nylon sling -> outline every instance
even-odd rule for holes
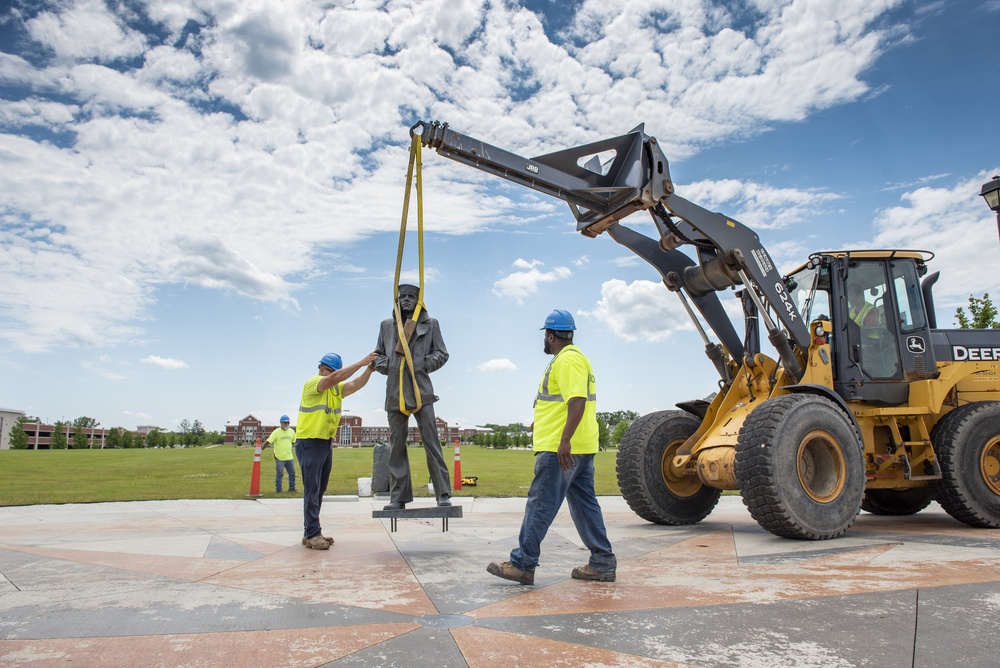
[[[413,135],[411,142],[404,197],[396,264],[393,285],[393,306],[399,341],[405,361],[400,365],[399,382],[399,411],[407,416],[420,411],[422,407],[422,401],[416,378],[408,336],[415,330],[418,318],[424,306],[424,266],[423,233],[422,181],[421,170],[421,143],[419,135]],[[404,325],[398,302],[398,288],[401,272],[408,217],[411,188],[415,180],[416,187],[418,256],[419,272],[418,299],[411,318]],[[406,409],[404,393],[404,366],[408,367],[415,396],[415,406],[412,412]]]

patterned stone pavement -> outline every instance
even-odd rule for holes
[[[301,546],[301,502],[295,498],[234,501],[173,501],[0,508],[0,666],[426,666],[434,668],[504,666],[903,667],[1000,665],[992,634],[1000,617],[1000,531],[972,529],[951,519],[935,505],[917,516],[894,518],[862,514],[847,536],[833,541],[805,542],[780,539],[758,529],[736,497],[725,497],[706,522],[681,528],[650,525],[633,514],[619,496],[600,499],[620,565],[616,583],[579,582],[568,575],[587,560],[565,508],[545,541],[535,586],[525,587],[486,574],[487,562],[505,559],[516,541],[524,499],[460,499],[465,514],[442,533],[441,520],[402,520],[393,534],[388,521],[370,518],[385,501],[329,496],[323,510],[324,532],[337,540],[329,551],[312,551]]]

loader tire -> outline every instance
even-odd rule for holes
[[[936,424],[930,436],[941,468],[942,478],[936,482],[936,498],[945,511],[954,518],[970,526],[993,528],[1000,527],[1000,402],[978,402],[961,406],[950,412]]]
[[[799,394],[782,396],[767,400],[749,414],[740,431],[737,444],[735,471],[744,503],[760,526],[777,536],[811,540],[831,539],[842,535],[854,522],[860,510],[865,484],[865,465],[860,436],[848,417],[830,400],[814,395]]]
[[[866,491],[861,507],[866,512],[877,515],[890,516],[898,516],[915,514],[926,508],[934,498],[934,488],[928,484],[924,486],[900,490],[886,489],[870,489]]]
[[[643,519],[657,524],[684,525],[697,523],[710,514],[720,498],[721,491],[702,484],[699,478],[688,476],[678,477],[670,474],[669,465],[679,446],[699,428],[699,419],[683,411],[661,411],[643,416],[630,425],[619,446],[616,467],[617,478],[623,497],[633,511]]]

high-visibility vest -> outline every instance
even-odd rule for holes
[[[318,384],[322,376],[316,375],[306,382],[303,389],[296,426],[297,438],[302,439],[312,438],[325,439],[334,439],[341,418],[342,406],[342,393],[344,382],[321,393],[317,391]]]
[[[874,309],[873,305],[866,301],[863,301],[861,306],[855,313],[855,308],[853,305],[850,310],[850,316],[852,320],[860,326],[865,326],[864,321],[867,315]]]
[[[296,434],[295,430],[291,428],[283,429],[280,428],[276,429],[267,437],[266,442],[271,444],[273,448],[274,459],[283,461],[293,460],[293,446],[296,439]]]
[[[557,451],[568,416],[568,400],[583,393],[586,401],[583,417],[571,439],[571,453],[576,454],[593,454],[599,451],[599,431],[596,418],[596,382],[592,367],[582,351],[574,345],[570,344],[562,349],[547,366],[540,382],[534,406],[533,450],[538,451]]]
[[[878,318],[876,318],[876,325],[866,325],[865,320],[870,313],[875,309],[874,305],[865,300],[857,311],[852,306],[849,310],[849,315],[854,322],[863,328],[863,336],[869,339],[877,339],[879,335],[876,329],[878,322]]]

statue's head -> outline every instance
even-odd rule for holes
[[[400,284],[398,287],[398,299],[400,310],[405,317],[411,316],[416,306],[419,294],[419,287],[408,284]]]

